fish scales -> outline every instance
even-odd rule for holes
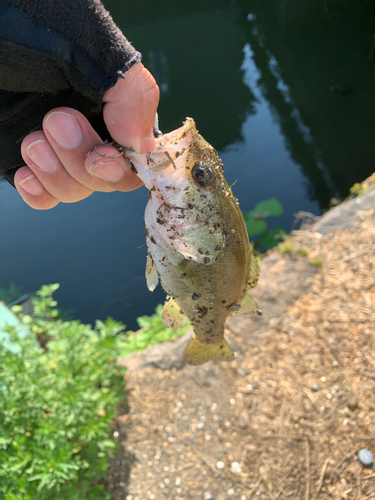
[[[258,263],[251,249],[244,220],[238,203],[224,177],[222,163],[213,147],[207,143],[197,131],[193,119],[188,117],[182,128],[161,137],[155,150],[144,155],[125,149],[125,155],[149,190],[149,199],[145,213],[146,238],[148,250],[146,276],[149,289],[153,290],[159,281],[168,295],[162,314],[163,321],[167,326],[182,327],[187,317],[193,325],[194,335],[187,346],[184,355],[186,361],[192,364],[200,364],[209,360],[232,360],[233,354],[223,335],[225,321],[231,314],[244,314],[258,312],[258,306],[248,291],[256,285],[259,273]]]

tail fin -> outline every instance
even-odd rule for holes
[[[194,365],[202,364],[209,360],[218,361],[228,361],[233,359],[233,353],[226,340],[224,337],[219,343],[209,344],[192,337],[186,347],[184,354],[184,360],[188,363]]]

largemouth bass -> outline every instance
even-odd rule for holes
[[[148,251],[146,270],[147,287],[153,292],[159,281],[168,295],[162,314],[163,324],[175,328],[181,328],[188,317],[194,328],[194,336],[189,342],[183,355],[186,362],[197,365],[209,360],[232,360],[233,354],[223,335],[225,321],[230,315],[252,313],[259,311],[257,304],[248,291],[257,285],[259,270],[258,262],[252,252],[244,220],[237,201],[223,176],[223,166],[215,149],[198,134],[194,120],[188,117],[182,128],[157,138],[158,148],[147,154],[139,154],[131,150],[123,151],[131,168],[141,179],[149,190],[149,200],[145,213],[145,228]]]

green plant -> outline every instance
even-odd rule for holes
[[[299,253],[300,253],[301,256],[306,256],[308,252],[307,251],[306,249],[301,249]]]
[[[350,193],[354,195],[355,196],[361,196],[367,192],[369,188],[369,186],[365,184],[359,183],[355,183],[350,189]]]
[[[282,243],[279,248],[279,251],[281,254],[288,253],[292,252],[294,250],[294,246],[293,243]]]
[[[2,300],[7,304],[9,304],[15,300],[22,295],[22,292],[20,288],[13,282],[11,282],[8,288],[0,288],[0,300]]]
[[[123,370],[113,361],[125,352],[125,335],[117,335],[125,329],[124,325],[111,319],[96,322],[95,328],[76,321],[64,321],[57,318],[56,302],[52,298],[53,291],[57,289],[57,285],[42,287],[35,302],[35,317],[19,315],[31,334],[20,339],[14,327],[6,327],[11,342],[20,348],[16,354],[0,344],[0,498],[6,500],[50,500],[58,498],[64,500],[104,500],[110,497],[100,480],[104,477],[108,466],[108,454],[114,452],[116,445],[109,428],[117,406],[124,396]],[[53,339],[46,343],[46,350],[37,347],[36,338],[43,333]],[[15,306],[14,310],[20,312],[20,306]]]
[[[317,257],[317,258],[312,259],[309,261],[311,265],[315,266],[316,267],[320,267],[322,266],[324,262],[322,258],[321,257]]]
[[[161,317],[163,307],[160,303],[156,308],[154,314],[150,316],[143,316],[138,318],[137,321],[140,328],[137,332],[126,332],[127,336],[127,340],[125,348],[125,355],[129,355],[133,353],[144,349],[152,345],[173,340],[185,334],[187,328],[191,325],[189,321],[187,321],[186,326],[180,329],[174,329],[164,326]]]
[[[276,198],[272,197],[257,204],[254,209],[246,213],[243,212],[244,217],[249,237],[251,238],[257,235],[261,235],[254,240],[254,248],[257,249],[260,245],[267,249],[273,248],[283,241],[286,234],[285,230],[278,224],[275,229],[269,230],[268,225],[265,219],[271,216],[277,217],[283,214],[283,208]]]

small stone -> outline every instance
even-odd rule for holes
[[[246,410],[242,410],[238,418],[237,423],[238,427],[243,428],[243,429],[247,427],[249,425],[250,421],[249,415],[247,411]]]
[[[196,424],[196,428],[199,430],[203,429],[204,425],[204,422],[201,421]]]
[[[220,461],[218,461],[216,465],[217,469],[221,470],[222,469],[223,469],[225,465],[224,462]]]
[[[348,408],[352,411],[356,410],[358,406],[358,401],[356,397],[354,396],[350,398],[347,404]]]
[[[229,488],[227,492],[229,496],[232,496],[234,493],[234,489],[233,488]]]
[[[231,464],[231,468],[232,472],[239,473],[241,472],[241,464],[237,462],[232,462]]]
[[[310,387],[311,387],[311,390],[315,392],[319,391],[319,387],[316,383],[312,383]]]
[[[203,493],[203,499],[206,500],[213,500],[215,499],[215,495],[208,491],[207,491]]]
[[[373,459],[374,459],[373,455],[371,451],[367,449],[360,449],[358,453],[358,457],[363,466],[370,467],[373,463]]]

